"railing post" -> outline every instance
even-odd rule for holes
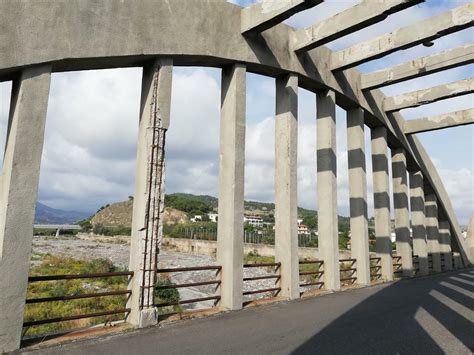
[[[380,264],[382,277],[385,281],[389,281],[393,280],[393,274],[391,238],[389,180],[389,176],[387,150],[388,149],[387,140],[387,132],[385,127],[379,127],[371,129],[372,162],[373,174],[374,213],[375,221],[376,249],[377,256],[381,258]]]
[[[350,204],[351,246],[351,254],[352,258],[356,259],[356,269],[357,283],[361,285],[370,285],[370,275],[369,246],[367,211],[367,197],[366,164],[364,128],[364,111],[360,108],[356,108],[351,110],[347,111],[347,138],[348,160],[349,184]]]
[[[317,181],[318,211],[318,246],[321,257],[324,262],[324,280],[326,289],[335,291],[340,289],[339,254],[338,220],[337,207],[337,168],[336,133],[336,112],[335,91],[328,90],[317,93]]]
[[[410,199],[413,235],[413,246],[414,254],[418,256],[419,275],[426,275],[429,273],[428,256],[426,236],[425,217],[425,204],[423,180],[423,175],[421,171],[410,173]]]
[[[394,200],[395,218],[396,242],[397,254],[401,256],[402,270],[403,276],[408,277],[413,276],[413,268],[412,247],[410,239],[410,224],[409,215],[408,192],[406,158],[406,151],[402,148],[392,150],[392,173]]]
[[[51,65],[45,65],[24,69],[18,79],[13,80],[6,146],[0,180],[0,340],[0,353],[14,351],[20,347],[23,318],[28,279],[35,212],[38,190],[41,159],[44,140],[44,133],[51,77]]]
[[[453,264],[451,244],[451,236],[450,225],[448,221],[439,221],[439,235],[441,253],[444,255],[444,271],[448,271],[453,269]]]
[[[435,194],[430,194],[425,196],[426,225],[427,235],[427,241],[428,253],[432,255],[432,259],[433,269],[434,272],[441,272],[441,260],[440,255],[439,234],[438,213],[437,198]]]
[[[154,302],[154,290],[156,282],[156,273],[159,248],[161,244],[162,234],[162,219],[164,208],[164,179],[165,175],[164,156],[164,148],[166,131],[169,127],[170,116],[172,74],[172,59],[159,59],[143,69],[139,130],[138,137],[135,190],[133,206],[132,229],[129,269],[135,273],[128,287],[132,292],[127,307],[132,309],[126,321],[138,327],[144,327],[156,324],[158,320],[158,312]]]
[[[220,137],[219,197],[218,210],[217,261],[222,268],[220,289],[221,293],[220,308],[224,310],[236,310],[242,308],[243,294],[243,228],[244,194],[245,143],[246,109],[246,66],[241,64],[236,64],[222,70],[221,108]]]
[[[276,80],[276,111],[275,134],[275,262],[281,262],[280,274],[281,296],[291,299],[299,298],[299,280],[297,214],[297,147],[298,125],[297,119],[298,99],[298,76],[291,74]]]

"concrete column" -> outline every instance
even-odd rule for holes
[[[128,307],[131,311],[126,321],[137,327],[144,327],[156,324],[158,320],[158,314],[157,309],[154,305],[154,289],[156,285],[157,254],[161,245],[162,235],[162,219],[164,208],[164,145],[166,132],[169,127],[170,116],[172,74],[172,61],[168,59],[160,59],[147,66],[143,70],[137,154],[135,191],[134,195],[129,269],[135,273],[128,287],[132,292],[128,302]]]
[[[291,299],[299,298],[299,276],[297,215],[297,148],[298,124],[297,119],[298,97],[298,78],[294,73],[276,80],[276,112],[275,135],[275,257],[277,262],[281,262],[281,277],[280,281],[281,291],[281,296]]]
[[[325,288],[329,290],[340,290],[339,254],[338,231],[337,198],[337,180],[336,135],[336,110],[335,93],[331,90],[317,93],[317,181],[318,211],[318,240],[319,250],[322,260],[324,260],[324,278]]]
[[[417,171],[409,174],[410,178],[410,200],[413,237],[413,246],[414,254],[418,256],[418,266],[419,268],[418,275],[427,275],[429,272],[427,243],[426,238],[425,215],[425,201],[424,194],[423,175],[421,171]]]
[[[441,272],[440,248],[439,241],[438,209],[437,202],[437,198],[435,194],[430,194],[425,196],[425,205],[426,221],[427,241],[428,253],[432,255],[432,263],[434,272]]]
[[[443,255],[444,253],[444,266],[443,270],[448,271],[453,269],[453,262],[451,244],[451,236],[450,225],[448,221],[439,221],[439,230],[440,244],[441,242],[440,248]]]
[[[221,284],[220,291],[221,295],[220,308],[224,310],[236,310],[242,308],[243,292],[243,229],[244,195],[245,140],[246,96],[246,67],[240,63],[226,68],[222,72],[221,107],[220,138],[219,202],[218,210],[217,262],[222,266]]]
[[[30,266],[30,258],[41,161],[44,138],[44,133],[51,76],[51,65],[44,65],[23,70],[18,79],[14,80],[12,89],[6,146],[0,180],[0,353],[12,351],[18,349],[20,344],[27,287],[27,279]]]
[[[403,276],[408,277],[413,276],[413,267],[412,248],[410,234],[410,224],[409,213],[408,192],[406,158],[406,154],[404,149],[401,148],[392,150],[392,175],[394,199],[395,217],[396,241],[397,254],[401,256],[402,270]]]
[[[471,215],[470,221],[467,232],[467,239],[466,237],[467,243],[467,249],[468,247],[467,253],[470,255],[469,260],[474,260],[474,211]],[[461,268],[462,266],[462,258],[461,260]]]
[[[370,271],[368,235],[367,200],[366,166],[365,147],[364,124],[364,111],[360,108],[357,108],[347,111],[347,138],[348,160],[349,182],[350,205],[351,245],[351,254],[352,258],[356,259],[357,277],[357,283],[361,285],[369,285],[371,281],[370,276]]]
[[[372,163],[373,173],[374,205],[375,228],[376,242],[376,255],[381,258],[381,271],[382,277],[385,281],[389,281],[393,280],[393,268],[391,240],[390,237],[391,233],[389,183],[389,176],[387,150],[388,149],[387,140],[387,132],[385,127],[378,127],[371,130]]]

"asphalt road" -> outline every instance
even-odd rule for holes
[[[38,354],[248,354],[441,354],[471,354],[474,347],[473,309],[474,303],[474,268],[361,289],[356,289],[290,302],[284,302],[227,313],[208,318],[179,322],[158,328],[152,328],[95,340],[81,341],[34,352]]]

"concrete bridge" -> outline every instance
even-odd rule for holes
[[[407,11],[424,0],[363,1],[358,5],[309,28],[296,30],[282,23],[289,16],[320,4],[322,0],[267,0],[242,9],[223,0],[150,0],[130,1],[56,0],[28,1],[13,0],[0,2],[0,81],[13,80],[6,146],[0,183],[0,351],[16,350],[20,345],[34,217],[51,75],[55,72],[126,67],[143,67],[142,95],[140,108],[137,164],[130,262],[131,279],[126,321],[137,327],[156,325],[158,316],[154,295],[164,198],[165,137],[169,124],[173,66],[210,66],[222,69],[222,98],[221,103],[218,239],[217,257],[221,270],[218,307],[222,310],[240,310],[243,303],[243,240],[246,72],[275,77],[276,92],[275,165],[276,236],[275,241],[276,260],[280,267],[278,286],[281,297],[291,300],[300,298],[297,246],[297,117],[298,87],[316,93],[317,117],[317,193],[319,209],[319,248],[324,269],[321,283],[327,291],[339,291],[341,286],[337,222],[336,104],[347,111],[352,257],[355,261],[355,283],[360,286],[370,285],[370,263],[368,245],[366,161],[364,133],[367,128],[371,133],[375,218],[376,247],[383,282],[394,279],[390,232],[390,201],[394,200],[397,250],[404,278],[470,266],[474,260],[473,236],[464,241],[451,203],[436,169],[415,133],[473,123],[472,109],[439,116],[406,121],[400,110],[474,92],[472,79],[386,98],[380,87],[473,63],[474,52],[471,44],[367,74],[360,73],[356,66],[470,27],[474,24],[474,4],[470,3],[341,51],[331,51],[324,44],[381,21],[400,11]],[[413,229],[413,241],[410,237],[410,225]]]

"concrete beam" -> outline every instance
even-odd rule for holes
[[[317,100],[317,185],[318,207],[318,231],[319,235],[318,244],[321,257],[324,262],[324,285],[327,290],[335,291],[340,289],[339,245],[337,203],[337,166],[336,133],[336,111],[335,92],[330,91],[318,92],[316,96]]]
[[[441,259],[440,254],[441,252],[439,240],[439,233],[438,210],[438,202],[437,198],[435,194],[430,194],[425,196],[426,225],[427,237],[427,241],[428,253],[432,255],[432,270],[435,272],[442,272],[441,263]]]
[[[357,44],[346,49],[333,53],[331,60],[331,70],[343,70],[387,55],[400,50],[409,48],[441,37],[461,30],[470,27],[474,24],[474,3],[469,3],[446,12],[411,25],[383,35],[369,41]]]
[[[425,1],[426,0],[364,0],[364,1],[319,23],[307,28],[298,30],[294,32],[293,39],[294,44],[293,47],[295,51],[307,51],[362,29],[386,19],[389,15]]]
[[[355,108],[347,112],[347,139],[348,161],[350,208],[351,246],[351,254],[352,258],[356,259],[356,283],[360,285],[370,285],[371,281],[370,274],[369,247],[367,207],[366,157],[365,152],[364,117],[364,111],[360,108]]]
[[[474,78],[463,80],[430,88],[407,93],[385,98],[383,102],[383,108],[385,112],[392,112],[407,108],[416,107],[423,105],[428,104],[442,100],[469,94],[474,92]]]
[[[385,69],[361,75],[361,89],[364,90],[374,89],[412,79],[421,77],[438,72],[469,64],[474,63],[474,44],[468,44],[439,53],[416,59]]]
[[[467,249],[467,253],[468,251],[471,260],[474,259],[474,212],[472,212],[469,225],[468,227],[466,239]]]
[[[242,34],[259,33],[264,31],[282,22],[293,15],[322,3],[325,0],[264,0],[241,10],[241,30]]]
[[[156,228],[156,220],[161,226],[164,207],[164,152],[159,147],[164,144],[166,132],[169,126],[170,114],[172,75],[173,64],[171,59],[158,59],[143,68],[137,153],[135,191],[134,195],[133,206],[129,269],[135,273],[128,287],[132,292],[126,306],[131,309],[127,321],[131,324],[140,328],[153,325],[158,322],[158,311],[154,304],[154,290],[156,279],[157,260],[156,251],[162,238],[162,228]]]
[[[221,108],[219,157],[220,155],[219,176],[218,228],[217,241],[217,262],[222,266],[220,292],[221,298],[219,307],[223,310],[234,310],[241,309],[243,305],[243,239],[244,189],[246,106],[246,66],[241,64],[236,64],[222,69]]]
[[[450,225],[448,221],[439,221],[439,232],[440,244],[441,254],[443,255],[444,261],[443,270],[448,271],[453,269],[453,264],[451,244],[451,238]]]
[[[28,281],[28,274],[30,267],[30,255],[32,247],[33,227],[37,197],[47,109],[51,77],[51,64],[24,69],[19,77],[13,83],[12,89],[6,146],[0,178],[0,353],[9,352],[19,349],[22,332],[24,310]]]
[[[412,134],[431,131],[438,130],[451,127],[454,127],[472,124],[474,123],[474,109],[467,109],[469,110],[458,111],[437,116],[432,117],[422,118],[411,120],[406,120],[403,124],[403,130],[405,134]]]
[[[300,297],[299,281],[298,237],[297,174],[298,102],[298,76],[293,74],[276,79],[276,110],[275,133],[275,258],[277,262],[281,262],[280,275],[281,296],[290,299],[295,299]]]

